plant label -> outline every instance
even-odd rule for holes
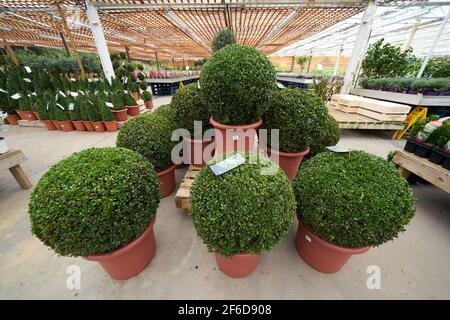
[[[70,81],[75,82],[77,80],[74,78],[70,78]]]
[[[0,87],[0,92],[4,93],[8,93],[8,92],[1,88]]]
[[[30,80],[32,79],[27,78],[23,78],[23,80],[29,83],[33,82]]]
[[[108,108],[113,108],[113,104],[110,102],[105,102],[106,106],[110,107]]]
[[[85,95],[85,93],[83,91],[79,90],[78,92],[83,95]]]
[[[61,104],[57,103],[55,104],[62,109],[63,111],[64,109],[64,108]]]
[[[49,108],[49,102],[47,102],[46,110],[50,109]]]
[[[19,93],[17,93],[12,96],[10,97],[15,100],[16,100],[20,98],[21,96],[21,94]]]
[[[232,138],[233,141],[235,141],[239,140],[239,136],[237,135],[233,135]]]
[[[60,90],[59,93],[61,96],[66,97],[66,94]]]
[[[328,146],[325,148],[333,152],[340,153],[347,153],[351,151],[352,150],[348,149],[335,145],[337,146]]]
[[[69,111],[73,111],[74,109],[74,103],[70,102],[72,103],[69,103],[68,108]]]
[[[78,97],[79,93],[77,92],[72,92],[71,90],[70,95],[74,97]]]
[[[311,237],[306,234],[305,235],[305,239],[309,242],[311,242]]]
[[[30,67],[28,66],[26,66],[24,67],[27,72],[27,73],[31,73],[32,72]]]
[[[245,163],[245,158],[243,157],[239,154],[235,154],[215,164],[211,165],[210,166],[211,169],[216,176],[227,172]]]
[[[32,92],[34,93],[31,93],[32,96],[37,96],[36,92]]]

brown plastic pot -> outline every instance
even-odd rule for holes
[[[52,123],[53,123],[57,130],[63,130],[62,126],[60,125],[59,121],[53,120],[52,119]]]
[[[135,105],[137,106],[127,106],[128,114],[132,116],[136,116],[140,114],[140,109],[139,105]]]
[[[43,122],[44,124],[48,130],[57,130],[57,129],[53,121],[49,120],[41,120],[42,124]]]
[[[95,130],[93,125],[91,121],[83,121],[83,123],[85,126],[87,131],[93,131]]]
[[[283,170],[290,181],[293,181],[296,176],[298,170],[303,158],[308,154],[310,150],[309,148],[301,152],[293,153],[288,153],[279,151],[269,148],[267,150],[268,155],[275,157],[274,161],[279,164],[280,168]],[[278,159],[278,163],[277,161],[276,157]]]
[[[118,130],[118,125],[116,121],[115,120],[113,121],[104,122],[105,127],[108,132],[113,132]]]
[[[211,117],[209,121],[214,126],[215,130],[215,144],[216,142],[215,154],[216,156],[227,152],[240,151],[244,152],[253,151],[257,128],[262,125],[262,119],[252,124],[244,125],[225,125],[220,123],[216,121]]]
[[[221,253],[215,253],[215,258],[218,266],[222,272],[231,277],[236,278],[241,278],[246,276],[253,272],[256,268],[258,264],[260,256],[259,255],[243,254],[239,254],[229,257],[224,257],[219,254]]]
[[[184,144],[183,150],[187,153],[183,158],[188,160],[191,165],[198,167],[204,167],[209,160],[213,158],[214,152],[205,155],[205,149],[214,141],[211,139],[206,139],[202,140],[198,139],[191,139],[187,137],[183,138]],[[213,151],[215,150],[210,150]]]
[[[115,280],[125,280],[135,276],[145,269],[147,265],[151,262],[156,252],[156,241],[153,229],[156,217],[154,217],[151,222],[142,235],[127,245],[108,254],[96,255],[84,257],[86,260],[99,262],[106,272]]]
[[[23,111],[19,110],[17,111],[19,115],[22,119],[23,120],[34,121],[38,119],[32,111]]]
[[[64,132],[72,131],[76,129],[75,128],[72,122],[73,121],[67,120],[63,121],[58,121],[59,124]]]
[[[126,108],[119,110],[111,110],[115,117],[117,122],[123,122],[127,120],[128,118],[128,109]]]
[[[101,121],[96,121],[98,122],[93,122],[93,126],[95,131],[98,132],[102,132],[106,131],[106,128],[103,122]]]
[[[352,255],[359,254],[366,252],[371,248],[369,246],[356,248],[343,247],[337,246],[321,239],[317,236],[308,230],[306,228],[300,221],[299,223],[295,243],[297,251],[300,256],[305,262],[318,271],[325,273],[334,273],[340,270]]]
[[[175,187],[175,173],[176,165],[171,165],[171,166],[163,171],[159,172],[157,172],[157,176],[159,180],[160,184],[160,194],[161,198],[167,197],[168,196],[174,191]]]
[[[17,114],[13,114],[15,115],[9,115],[5,118],[6,122],[6,124],[13,125],[18,125],[18,120],[21,120],[20,116]]]
[[[74,125],[76,130],[79,131],[86,131],[86,128],[83,122],[84,121],[79,120],[77,121],[72,121],[72,122]]]
[[[153,101],[151,100],[147,101],[145,101],[145,108],[148,109],[152,109],[153,107]]]

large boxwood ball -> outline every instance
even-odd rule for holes
[[[177,90],[172,99],[171,103],[173,115],[173,120],[175,128],[182,128],[190,131],[192,138],[194,134],[194,121],[200,121],[201,123],[202,132],[201,133],[210,128],[211,128],[209,121],[210,116],[209,111],[206,107],[201,92],[197,84],[190,84]]]
[[[415,201],[408,183],[400,175],[394,166],[383,159],[360,151],[353,151],[348,154],[339,154],[331,152],[324,152],[317,155],[303,164],[293,183],[297,204],[298,219],[312,232],[324,240],[339,246],[352,247],[377,246],[396,237],[399,233],[403,231],[415,213]]]
[[[117,137],[117,146],[127,148],[136,151],[147,158],[152,164],[157,172],[161,172],[171,166],[171,152],[175,142],[171,140],[171,136],[173,127],[171,122],[163,116],[152,113],[135,117],[126,122],[121,129]]]
[[[324,128],[327,125],[328,111],[323,100],[311,92],[307,92],[303,90],[285,89],[276,92],[270,100],[268,110],[264,115],[262,128],[268,130],[267,138],[267,145],[274,149],[286,152],[297,152],[305,150],[318,140],[322,139]],[[279,129],[279,145],[271,146],[271,129]]]
[[[339,142],[340,138],[340,130],[338,122],[337,122],[332,115],[328,115],[321,129],[321,133],[311,142],[310,147],[310,151],[306,157],[312,157],[320,152],[325,151],[327,146],[334,146]]]
[[[271,62],[260,52],[254,48],[235,44],[231,44],[213,54],[212,58],[207,61],[202,70],[199,81],[202,92],[211,114],[215,120],[223,124],[240,125],[253,123],[261,119],[262,114],[266,111],[268,102],[270,98],[276,90],[276,75],[275,70]]]
[[[32,192],[29,207],[32,232],[46,245],[50,247],[58,254],[68,256],[86,256],[111,252],[130,243],[141,235],[150,223],[157,210],[160,201],[159,188],[155,172],[149,161],[136,152],[121,148],[92,148],[72,155],[53,166],[41,178]]]
[[[258,162],[254,153],[240,154],[246,158],[245,163],[217,177],[208,166],[203,168],[197,176],[191,190],[190,197],[190,211],[194,224],[199,236],[213,253],[219,251],[222,256],[230,256],[241,253],[259,254],[264,250],[269,250],[284,238],[295,216],[295,200],[292,187],[283,171],[267,158],[260,156]],[[216,163],[221,157],[211,160],[210,164]],[[227,157],[233,155],[228,152]]]

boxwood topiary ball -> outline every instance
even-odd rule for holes
[[[307,155],[307,157],[312,157],[320,152],[325,151],[325,147],[330,146],[334,146],[339,142],[340,138],[340,131],[338,123],[331,115],[328,115],[321,129],[321,134],[312,141],[310,145],[310,151]]]
[[[277,150],[285,152],[299,152],[305,150],[322,138],[324,129],[327,123],[328,111],[322,99],[313,93],[302,90],[286,89],[278,91],[274,94],[269,103],[269,107],[263,118],[263,128],[268,130],[268,138],[267,145]],[[270,129],[279,129],[279,146],[271,146]]]
[[[147,158],[152,164],[157,172],[160,172],[166,169],[172,164],[171,159],[171,152],[175,142],[171,141],[172,125],[166,117],[152,113],[132,118],[125,123],[119,132],[116,143],[118,147],[124,147],[136,151]]]
[[[264,250],[270,250],[286,235],[295,215],[295,199],[291,184],[282,170],[268,159],[260,155],[259,161],[248,162],[251,155],[254,159],[257,154],[249,153],[240,153],[247,159],[245,163],[217,177],[208,166],[201,170],[197,176],[191,190],[190,199],[190,211],[194,224],[199,236],[213,253],[217,251],[224,256],[230,256],[241,253],[259,254]],[[214,158],[209,164],[215,163],[222,159]]]
[[[352,247],[377,246],[396,237],[404,228],[415,214],[415,201],[408,183],[400,175],[393,165],[381,158],[361,151],[354,151],[348,154],[339,154],[331,152],[322,152],[304,163],[298,173],[293,185],[296,198],[298,219],[312,232],[324,240],[339,246]]]
[[[166,118],[171,122],[173,122],[174,118],[174,112],[172,107],[171,104],[165,104],[167,105],[162,105],[157,107],[152,113],[153,114],[162,116]]]
[[[271,62],[260,52],[254,48],[235,44],[231,44],[216,52],[204,65],[199,79],[202,92],[211,114],[215,120],[221,123],[230,125],[240,125],[253,123],[261,119],[262,114],[266,111],[268,102],[270,98],[276,90],[276,77],[275,70]]]
[[[175,128],[182,128],[190,131],[192,138],[194,134],[194,121],[202,121],[202,130],[203,132],[211,127],[209,120],[210,116],[209,111],[206,107],[200,90],[196,84],[191,84],[177,90],[172,99],[171,103],[173,114],[173,119]]]
[[[32,232],[45,244],[61,255],[70,256],[86,256],[111,252],[130,243],[142,234],[148,226],[156,212],[160,201],[159,186],[153,167],[144,157],[133,151],[121,148],[92,148],[72,155],[53,166],[42,177],[32,192],[29,207]]]

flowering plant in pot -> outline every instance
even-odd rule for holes
[[[243,277],[251,273],[257,266],[261,253],[266,250],[270,250],[285,237],[295,216],[295,200],[292,187],[285,175],[278,166],[262,155],[254,153],[238,153],[245,158],[245,163],[221,175],[216,176],[208,166],[202,169],[196,177],[190,193],[190,211],[194,225],[199,236],[208,247],[209,251],[215,253],[216,261],[220,269],[230,277]],[[218,155],[208,164],[213,164],[223,159]],[[237,153],[226,153],[226,158]]]
[[[161,116],[150,113],[151,114],[142,115],[129,120],[123,126],[119,132],[116,143],[118,147],[124,147],[135,151],[141,154],[151,162],[157,173],[161,186],[161,196],[165,197],[171,194],[175,188],[175,165],[172,164],[171,157],[171,152],[175,142],[171,141],[172,125],[167,119]]]
[[[210,111],[211,117],[210,122],[215,128],[216,155],[229,151],[252,151],[256,133],[255,131],[262,123],[261,117],[266,110],[270,98],[276,90],[276,77],[275,70],[271,62],[260,52],[254,48],[235,44],[231,44],[214,53],[212,57],[204,65],[200,76],[199,83],[206,104]]]
[[[101,113],[102,115],[102,120],[108,132],[113,132],[118,130],[118,127],[117,122],[114,115],[113,114],[111,108],[105,103],[102,107]]]
[[[263,118],[263,129],[267,129],[267,136],[260,134],[261,142],[267,146],[267,150],[271,157],[278,160],[279,165],[284,171],[291,182],[294,179],[300,164],[304,156],[308,154],[310,145],[316,140],[321,139],[322,129],[325,125],[328,119],[328,112],[323,100],[314,94],[303,90],[287,89],[276,92],[269,102],[269,107]],[[271,129],[279,129],[279,141],[272,141]]]
[[[150,91],[144,91],[142,94],[142,98],[144,101],[145,107],[148,109],[152,109],[153,107],[152,95]]]
[[[404,231],[406,226],[415,214],[415,202],[410,188],[406,180],[402,178],[394,166],[383,159],[360,151],[353,151],[347,154],[341,154],[330,152],[323,152],[304,163],[293,183],[297,204],[297,213],[299,224],[295,242],[298,253],[308,264],[319,271],[326,273],[338,272],[352,255],[366,252],[372,246],[378,246],[397,237],[400,232]]]
[[[92,261],[98,261],[109,275],[114,279],[121,280],[135,276],[149,264],[155,254],[156,248],[153,226],[159,202],[159,188],[153,167],[144,157],[133,151],[121,148],[92,148],[72,155],[50,168],[39,181],[31,195],[29,206],[32,233],[58,254],[64,256],[80,256]]]
[[[133,97],[131,93],[127,93],[125,96],[125,104],[129,115],[130,114],[132,116],[136,116],[140,114],[140,111],[139,106],[136,101]]]
[[[207,147],[212,143],[212,138],[204,137],[204,131],[211,128],[211,124],[209,123],[210,115],[202,97],[201,91],[196,84],[190,84],[177,90],[172,99],[171,103],[173,114],[173,119],[174,127],[185,129],[189,132],[189,137],[183,137],[184,144],[183,151],[183,155],[184,163],[188,163],[202,168],[212,157],[211,153],[212,149]]]

